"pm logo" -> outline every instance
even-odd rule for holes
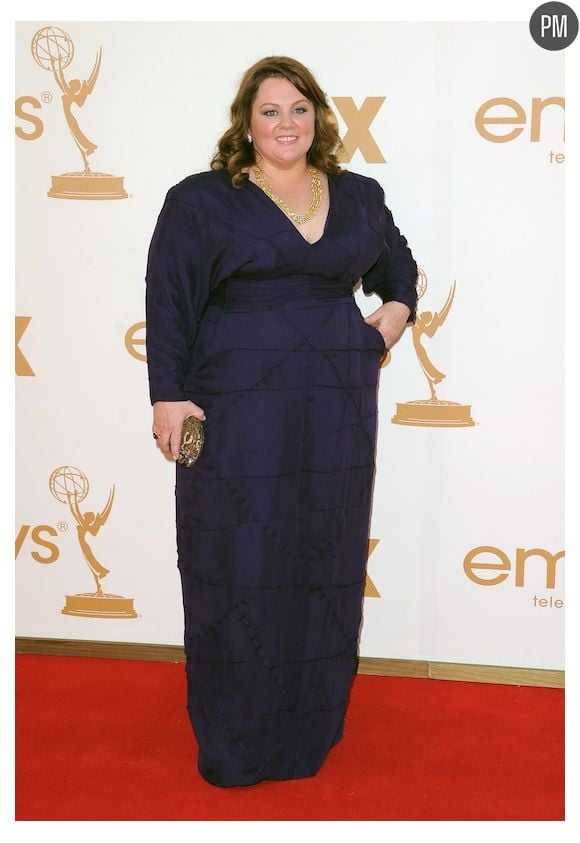
[[[62,610],[62,614],[99,618],[133,618],[138,616],[133,607],[133,599],[114,594],[104,593],[100,581],[111,572],[95,557],[89,537],[95,537],[108,520],[113,505],[115,486],[111,489],[106,503],[100,512],[82,511],[81,505],[87,496],[89,489],[88,479],[83,472],[72,466],[59,466],[49,477],[49,487],[53,497],[60,502],[67,505],[77,527],[77,536],[81,552],[95,581],[96,591],[66,596],[66,605]]]
[[[559,2],[547,2],[538,7],[531,16],[529,24],[530,33],[536,44],[543,48],[551,51],[564,49],[574,41],[578,33],[579,25],[576,13],[566,4]]]
[[[85,135],[78,121],[76,110],[83,107],[94,90],[97,82],[101,65],[102,51],[99,47],[92,69],[86,79],[65,77],[65,72],[72,63],[74,55],[74,45],[69,35],[64,31],[56,27],[45,27],[36,32],[31,43],[31,52],[36,63],[43,69],[51,73],[55,82],[61,93],[63,115],[75,145],[81,157],[83,169],[79,171],[74,171],[52,177],[52,186],[47,195],[53,198],[85,200],[121,199],[128,198],[123,186],[123,178],[106,173],[91,170],[89,158],[97,148],[97,144]]]

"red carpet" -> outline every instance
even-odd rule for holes
[[[184,664],[71,657],[20,655],[16,657],[16,820],[563,820],[564,756],[564,694],[562,690],[358,675],[355,681],[343,739],[333,750],[317,777],[289,782],[265,782],[249,788],[220,789],[205,782],[196,771],[196,747],[185,709]]]

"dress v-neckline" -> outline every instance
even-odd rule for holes
[[[327,235],[331,213],[332,213],[334,201],[334,184],[333,177],[329,174],[327,174],[328,193],[329,205],[322,233],[317,240],[312,242],[307,240],[301,233],[299,229],[274,201],[257,185],[248,178],[247,183],[251,185],[257,191],[261,194],[264,198],[284,219],[287,223],[307,246],[313,247],[320,243]]]

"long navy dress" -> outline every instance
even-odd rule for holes
[[[341,738],[351,683],[357,667],[375,454],[377,381],[385,344],[378,330],[366,324],[353,297],[353,286],[362,277],[364,291],[406,303],[415,318],[417,265],[387,206],[377,181],[348,171],[329,178],[330,208],[322,238],[310,245],[280,209],[253,182],[234,189],[225,170],[190,175],[169,191],[152,238],[147,269],[147,349],[151,402],[190,399],[205,410],[205,448],[193,468],[176,467],[176,507],[178,564],[183,590],[188,714],[199,746],[198,769],[206,780],[220,786],[249,785],[264,779],[290,779],[316,775],[332,745]]]

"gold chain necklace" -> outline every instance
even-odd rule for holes
[[[297,213],[290,208],[283,199],[275,195],[270,185],[258,165],[253,165],[252,169],[258,185],[265,193],[296,225],[300,225],[313,218],[320,208],[322,196],[322,188],[319,173],[315,167],[309,167],[311,179],[311,186],[312,198],[309,206],[305,213],[301,214]]]

